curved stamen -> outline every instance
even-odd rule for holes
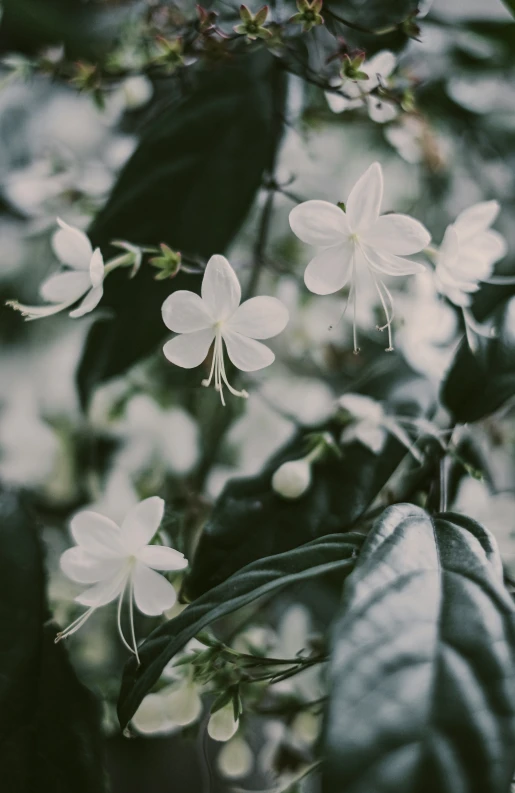
[[[118,602],[117,615],[117,621],[118,631],[123,643],[130,652],[134,654],[134,650],[129,644],[126,639],[123,632],[121,622],[121,612],[122,608],[123,600],[127,586],[127,580],[120,594]]]
[[[134,585],[132,575],[130,579],[129,604],[129,615],[131,631],[131,635],[134,649],[132,649],[139,667],[140,663],[141,664],[139,656],[138,651],[135,633],[134,620],[134,612],[133,608],[134,594]]]
[[[80,629],[82,626],[97,608],[96,606],[92,606],[66,628],[62,631],[58,632],[54,640],[56,644],[63,639],[64,639],[71,635]]]

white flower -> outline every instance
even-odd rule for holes
[[[479,282],[487,280],[491,276],[496,262],[506,255],[507,247],[504,237],[490,227],[498,215],[500,207],[497,201],[488,201],[473,205],[460,213],[454,223],[448,226],[438,253],[435,274],[437,289],[456,305],[466,307],[471,304],[471,294],[479,290]]]
[[[179,683],[166,686],[156,693],[148,694],[142,701],[132,720],[134,726],[141,734],[163,734],[175,732],[181,727],[186,726],[196,721],[202,712],[202,701],[197,688],[192,682],[183,680]]]
[[[343,445],[357,441],[377,455],[382,452],[389,434],[394,435],[420,463],[424,460],[413,444],[409,436],[400,424],[401,421],[407,423],[411,426],[417,428],[417,423],[416,419],[388,416],[379,402],[370,397],[359,394],[349,393],[342,396],[338,401],[339,406],[352,416],[354,420],[343,429],[340,441]]]
[[[62,553],[60,562],[62,571],[71,579],[81,584],[93,584],[74,599],[89,609],[56,637],[56,642],[78,630],[96,609],[118,598],[118,626],[121,638],[128,649],[138,657],[133,621],[133,598],[140,612],[152,616],[159,615],[173,606],[176,600],[175,588],[155,570],[176,571],[184,569],[188,563],[183,554],[171,548],[150,544],[160,525],[164,510],[164,501],[158,497],[151,497],[144,500],[129,511],[120,527],[111,520],[97,513],[88,511],[79,512],[71,521],[71,534],[78,545]],[[121,608],[127,588],[129,593],[130,618],[132,638],[132,647],[126,642],[121,627]]]
[[[239,719],[235,719],[233,703],[232,698],[228,703],[211,715],[208,722],[207,731],[210,737],[214,740],[224,742],[229,740],[237,731],[239,724]]]
[[[396,117],[398,113],[396,104],[379,96],[371,95],[372,91],[386,84],[388,78],[396,68],[396,59],[393,53],[385,50],[378,53],[369,60],[364,62],[359,69],[369,76],[367,80],[346,80],[342,86],[343,94],[331,92],[326,92],[325,96],[330,108],[334,113],[338,113],[366,106],[371,119],[377,123],[386,123]]]
[[[272,489],[279,495],[287,499],[296,499],[303,495],[308,489],[311,483],[311,467],[310,462],[305,459],[300,459],[283,463],[275,472],[272,478]]]
[[[51,305],[41,306],[22,305],[17,301],[9,301],[9,305],[22,313],[28,321],[56,314],[68,308],[82,298],[81,304],[69,313],[72,318],[80,317],[93,310],[101,300],[103,292],[104,266],[103,258],[99,248],[93,249],[87,236],[80,230],[67,224],[58,218],[59,230],[55,232],[52,241],[53,250],[61,263],[69,268],[65,271],[48,277],[40,286],[40,296]]]
[[[176,291],[165,300],[162,309],[163,320],[168,328],[180,335],[167,342],[164,347],[164,354],[172,363],[185,368],[193,368],[201,364],[207,356],[210,346],[214,342],[211,370],[207,380],[202,381],[202,385],[209,386],[214,376],[215,389],[219,391],[224,405],[223,390],[224,383],[234,396],[248,397],[245,391],[237,391],[229,384],[225,369],[223,347],[224,342],[230,360],[241,371],[255,371],[270,365],[275,357],[271,349],[255,340],[271,338],[281,332],[288,322],[288,313],[285,307],[278,299],[271,297],[254,297],[240,305],[241,289],[237,276],[226,258],[220,255],[213,255],[207,263],[201,287],[201,296],[185,290]]]
[[[362,269],[369,274],[376,289],[386,317],[386,323],[380,330],[388,329],[389,341],[388,351],[392,350],[391,324],[393,317],[393,298],[381,279],[381,275],[401,276],[421,272],[425,266],[404,257],[422,251],[430,242],[430,235],[422,224],[408,216],[400,214],[379,215],[383,192],[383,179],[381,166],[377,162],[371,165],[352,188],[344,212],[340,207],[323,200],[312,200],[304,202],[293,209],[290,214],[290,224],[293,231],[302,241],[317,248],[316,254],[306,268],[304,278],[307,288],[316,294],[327,295],[342,289],[349,281],[351,285],[347,305],[353,304],[353,331],[354,351],[358,353],[356,325],[357,287],[357,271]]]
[[[254,756],[247,742],[238,734],[224,745],[217,758],[217,765],[220,772],[226,777],[230,779],[240,778],[248,775],[252,770],[254,763]]]

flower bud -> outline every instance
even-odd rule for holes
[[[214,740],[225,742],[229,740],[237,731],[239,724],[239,720],[234,718],[234,708],[232,698],[228,703],[211,715],[208,723],[207,730],[210,737]]]
[[[297,499],[305,493],[311,484],[311,467],[309,462],[305,458],[284,463],[276,470],[272,478],[272,489],[279,495],[287,499]]]

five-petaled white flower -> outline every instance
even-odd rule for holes
[[[386,84],[388,79],[396,67],[396,56],[391,52],[386,50],[378,53],[369,60],[364,61],[359,70],[368,75],[368,79],[360,80],[346,80],[342,85],[342,93],[326,92],[325,96],[330,108],[334,113],[338,113],[359,108],[366,105],[371,120],[377,123],[385,123],[395,118],[399,112],[395,103],[372,93],[375,89]]]
[[[467,308],[471,302],[471,294],[479,290],[479,282],[489,279],[492,274],[495,263],[505,255],[507,250],[506,241],[502,235],[490,228],[498,214],[500,207],[497,201],[487,201],[473,205],[460,213],[454,223],[447,227],[437,258],[435,277],[437,289],[456,305]]]
[[[380,330],[388,329],[389,342],[388,351],[392,350],[391,324],[393,317],[393,300],[390,292],[379,276],[384,275],[399,276],[417,273],[425,269],[423,265],[403,257],[422,251],[430,242],[430,235],[421,223],[404,214],[379,214],[383,192],[383,179],[381,165],[376,162],[369,167],[352,188],[345,209],[323,200],[311,200],[301,203],[290,212],[290,224],[293,231],[302,241],[318,248],[316,254],[307,266],[304,277],[306,287],[315,294],[326,295],[340,290],[350,281],[351,286],[347,303],[353,305],[353,329],[354,351],[358,353],[356,328],[357,272],[362,269],[368,272],[375,286],[386,317],[386,323]]]
[[[80,317],[93,310],[101,300],[103,292],[104,268],[103,258],[99,248],[93,250],[90,241],[84,232],[57,218],[60,229],[55,232],[52,239],[52,247],[57,257],[68,270],[50,276],[40,285],[40,296],[51,305],[38,306],[21,304],[17,301],[9,301],[8,305],[21,312],[28,321],[53,315],[68,308],[82,298],[81,304],[69,313],[72,318]]]
[[[151,497],[144,500],[130,510],[120,527],[111,520],[95,512],[87,511],[80,512],[71,520],[71,534],[78,545],[65,551],[60,559],[61,569],[69,578],[79,583],[92,585],[74,599],[78,602],[90,608],[56,637],[58,641],[76,632],[96,609],[118,598],[118,627],[122,640],[129,650],[138,657],[133,620],[133,599],[141,613],[152,616],[159,615],[173,606],[176,600],[176,592],[171,583],[155,570],[174,571],[182,570],[189,565],[183,554],[169,547],[149,544],[158,530],[164,511],[164,501],[158,497]],[[126,590],[129,590],[129,606],[132,646],[126,641],[121,626],[121,608]]]
[[[281,332],[288,322],[288,311],[278,298],[264,296],[251,298],[240,305],[241,289],[237,276],[226,258],[220,255],[213,255],[207,263],[202,283],[201,296],[186,290],[176,291],[166,299],[162,307],[163,320],[169,329],[180,334],[165,344],[163,353],[172,363],[185,368],[193,368],[201,364],[207,356],[210,346],[214,341],[211,369],[208,379],[202,381],[202,385],[209,386],[213,378],[215,387],[220,393],[224,405],[223,384],[234,396],[248,397],[247,392],[234,389],[228,381],[225,369],[223,347],[224,342],[230,360],[241,371],[255,371],[270,365],[275,359],[274,353],[265,345],[255,340],[271,338]]]

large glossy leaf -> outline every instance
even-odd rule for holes
[[[472,352],[465,338],[461,343],[444,383],[441,396],[442,400],[452,413],[456,421],[461,423],[478,420],[492,413],[499,408],[509,399],[515,395],[515,297],[513,297],[496,309],[493,316],[498,336],[491,339],[476,336],[476,349]]]
[[[433,517],[410,503],[387,508],[368,536],[353,573],[346,583],[340,617],[334,627],[329,696],[325,735],[324,793],[487,793],[508,793],[515,764],[515,621],[513,603],[503,585],[502,568],[495,542],[484,528],[465,516],[447,513]]]
[[[125,167],[104,210],[100,213],[89,231],[94,243],[104,248],[117,237],[146,245],[164,242],[190,256],[208,257],[215,253],[223,253],[233,239],[248,211],[267,169],[271,167],[282,129],[285,78],[268,52],[262,50],[251,54],[238,54],[233,61],[208,68],[197,75],[195,87],[180,100],[157,109],[134,154]],[[170,292],[177,289],[199,290],[201,277],[181,274],[172,281],[154,281],[155,270],[147,264],[133,280],[128,280],[126,270],[115,272],[107,279],[103,306],[112,309],[113,319],[96,323],[90,331],[78,374],[79,387],[83,403],[87,402],[95,385],[126,370],[142,358],[159,350],[160,342],[169,334],[161,318],[161,305]]]
[[[106,788],[98,704],[92,695],[77,679],[62,644],[55,645],[54,640],[58,627],[50,623],[45,598],[42,553],[33,521],[13,494],[0,494],[0,745],[1,789],[9,793],[29,793],[46,790],[56,793],[102,793]]]
[[[301,458],[306,452],[304,431],[274,457],[259,476],[232,480],[225,487],[203,529],[190,572],[184,584],[184,597],[193,599],[256,559],[289,550],[331,532],[348,531],[363,514],[406,455],[406,448],[394,438],[390,438],[381,454],[376,455],[358,442],[346,446],[340,459],[330,456],[312,468],[313,481],[308,491],[297,500],[285,500],[272,490],[271,481],[273,474],[284,461]],[[420,381],[411,381],[399,395],[396,412],[416,414],[428,409],[428,388]],[[337,443],[342,427],[331,423],[320,429],[333,433]]]
[[[179,615],[153,632],[139,650],[141,665],[129,661],[126,665],[118,707],[120,722],[123,728],[134,714],[143,698],[157,681],[164,667],[187,642],[207,626],[262,596],[292,584],[333,572],[339,571],[343,579],[352,568],[358,550],[364,539],[363,535],[353,533],[345,536],[338,535],[328,536],[302,546],[289,553],[281,554],[258,561],[246,567],[190,605]]]

